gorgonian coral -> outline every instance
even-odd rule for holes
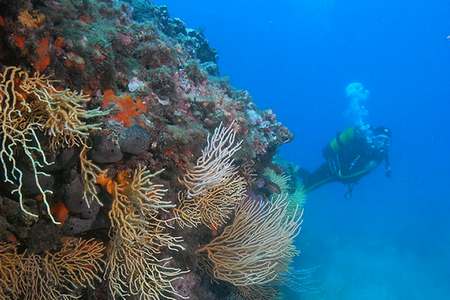
[[[176,251],[183,250],[181,238],[172,236],[168,230],[170,220],[164,220],[159,217],[161,211],[166,211],[174,206],[168,201],[162,200],[166,192],[162,185],[155,184],[150,180],[161,172],[153,173],[143,167],[139,167],[135,170],[130,172],[124,171],[120,172],[113,184],[113,203],[109,216],[111,220],[110,243],[107,261],[107,269],[105,274],[111,295],[116,298],[134,295],[144,300],[170,299],[183,298],[173,287],[173,282],[186,272],[170,265],[172,261],[171,257],[163,256],[163,250],[168,249]],[[104,178],[100,178],[102,182],[111,182]]]
[[[97,275],[103,270],[104,261],[102,260],[104,248],[103,243],[93,240],[86,240],[70,238],[64,240],[61,249],[55,253],[47,252],[41,255],[26,252],[19,254],[15,245],[10,243],[0,243],[0,293],[1,299],[16,299],[35,300],[46,299],[50,300],[69,299],[76,299],[80,297],[79,290],[89,287],[94,288],[94,283],[101,278]]]
[[[278,279],[281,272],[285,271],[292,258],[298,254],[293,242],[299,232],[302,221],[302,213],[288,214],[288,203],[285,195],[280,195],[272,201],[262,202],[247,200],[238,206],[233,222],[217,237],[208,244],[198,249],[198,253],[205,253],[209,258],[214,278],[228,282],[236,286],[264,285]]]
[[[179,198],[180,206],[175,210],[178,222],[182,227],[195,227],[202,223],[210,228],[215,229],[225,224],[236,207],[246,197],[247,183],[242,176],[238,174],[237,169],[234,165],[233,155],[239,150],[242,142],[235,142],[235,134],[232,123],[229,127],[223,127],[222,124],[215,130],[213,135],[208,137],[206,147],[202,150],[202,154],[198,159],[196,165],[188,169],[180,181],[187,189],[179,194]]]
[[[9,299],[13,298],[17,299],[19,294],[19,290],[20,268],[21,264],[20,257],[14,244],[10,243],[0,242],[0,299]]]
[[[242,176],[244,177],[247,182],[248,185],[250,185],[254,183],[255,182],[258,175],[254,169],[255,163],[253,160],[249,160],[242,164],[241,171]]]
[[[181,193],[179,197],[182,206],[176,210],[179,215],[179,223],[183,226],[196,226],[201,223],[215,230],[222,226],[227,222],[239,203],[246,197],[247,191],[247,183],[244,178],[234,173],[232,176],[226,177],[219,183],[213,186],[199,195],[193,198],[189,198]]]
[[[208,135],[207,144],[202,151],[202,155],[197,160],[196,165],[186,171],[186,174],[179,180],[187,188],[187,196],[191,198],[199,195],[206,190],[222,182],[225,177],[229,177],[236,172],[236,168],[233,164],[234,161],[233,156],[241,147],[242,141],[236,142],[235,141],[236,132],[234,130],[234,122],[229,126],[224,128],[222,124],[217,128],[216,128],[212,136]]]
[[[52,164],[47,160],[41,141],[38,136],[41,132],[47,136],[49,141],[48,148],[54,152],[62,148],[68,148],[76,146],[87,148],[87,140],[90,130],[100,129],[100,124],[87,124],[88,119],[109,113],[98,110],[85,110],[85,104],[90,100],[87,96],[67,89],[59,90],[53,86],[53,82],[48,77],[38,74],[30,75],[25,71],[16,67],[6,67],[0,74],[0,124],[1,128],[0,139],[0,160],[2,168],[3,180],[16,186],[12,193],[18,195],[21,209],[30,216],[37,217],[37,215],[27,210],[23,204],[23,177],[24,171],[15,157],[20,150],[24,153],[24,158],[32,171],[34,182],[45,205],[47,213],[54,223],[58,223],[51,214],[51,210],[47,198],[52,192],[42,186],[40,176],[50,176],[42,170]],[[90,196],[86,195],[85,200],[89,202],[92,198],[98,201],[93,190],[89,190]],[[85,163],[82,167],[82,172],[88,172],[87,168],[95,169],[92,165]],[[90,170],[94,173],[98,170]]]

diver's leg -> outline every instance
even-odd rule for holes
[[[310,173],[306,173],[300,174],[301,179],[302,178],[304,186],[306,192],[309,192],[318,188],[325,184],[335,180],[336,178],[330,170],[329,168],[329,164],[327,163],[323,163],[319,168],[314,171]]]

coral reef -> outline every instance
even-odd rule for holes
[[[56,0],[46,1],[28,0],[12,1],[0,0],[0,246],[0,299],[52,299],[63,298],[98,299],[223,299],[234,297],[249,299],[274,299],[277,293],[277,284],[295,252],[292,242],[301,224],[297,206],[303,206],[302,189],[289,179],[293,175],[272,160],[278,148],[294,138],[289,130],[280,123],[272,111],[258,109],[248,92],[234,89],[219,73],[216,53],[201,32],[189,28],[179,19],[170,17],[167,8],[142,0]],[[238,248],[244,245],[248,247],[242,254]],[[256,257],[266,257],[259,263]],[[234,254],[244,255],[239,260]]]

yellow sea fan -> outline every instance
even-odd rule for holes
[[[238,204],[245,198],[247,187],[247,182],[238,172],[234,164],[233,156],[241,147],[242,141],[238,142],[235,141],[235,133],[233,129],[234,122],[228,127],[223,127],[221,123],[215,130],[212,136],[208,136],[206,145],[202,151],[202,155],[197,160],[196,165],[188,169],[183,177],[178,180],[184,185],[185,190],[179,193],[179,206],[174,210],[177,217],[178,224],[182,227],[195,227],[202,223],[214,230],[226,223]]]
[[[21,262],[20,257],[14,244],[10,243],[0,242],[0,299],[18,299],[19,295],[19,288],[20,270]]]
[[[236,173],[233,156],[241,147],[242,141],[236,142],[235,139],[236,133],[234,130],[234,122],[229,126],[224,128],[222,124],[217,128],[216,128],[212,136],[208,136],[207,140],[207,144],[202,151],[202,155],[197,160],[196,165],[188,169],[180,181],[186,188],[186,193],[188,198],[192,198],[199,195],[206,190],[221,183],[223,179],[231,176]]]
[[[170,299],[183,298],[173,287],[172,282],[188,271],[183,271],[178,268],[170,266],[172,257],[161,257],[164,248],[176,251],[185,249],[181,246],[182,238],[174,236],[168,231],[171,220],[163,220],[160,216],[160,211],[167,211],[175,206],[169,201],[163,199],[167,190],[161,185],[152,183],[153,178],[162,172],[151,173],[147,168],[140,166],[136,169],[128,172],[120,172],[114,186],[112,207],[109,215],[111,222],[110,232],[111,240],[108,251],[107,260],[107,267],[104,277],[108,282],[108,287],[112,296],[125,298],[132,295],[144,300]]]
[[[302,212],[295,211],[292,215],[288,214],[288,204],[286,195],[280,195],[271,201],[263,202],[248,200],[242,203],[236,211],[234,220],[222,233],[208,244],[198,249],[197,253],[206,253],[211,263],[213,276],[217,279],[225,281],[237,286],[265,285],[277,279],[280,273],[286,270],[293,257],[298,255],[294,245],[294,238],[298,235],[302,221]]]
[[[201,223],[210,228],[216,230],[220,227],[226,224],[232,214],[241,201],[245,199],[247,192],[247,183],[245,179],[239,175],[236,174],[232,176],[224,178],[222,182],[219,183],[195,197],[189,198],[183,193],[179,193],[179,198],[180,206],[174,210],[177,217],[177,221],[181,227],[196,227]]]
[[[216,230],[227,223],[231,215],[239,204],[246,198],[247,186],[245,179],[238,175],[235,176],[224,178],[223,181],[197,197],[199,199],[193,198],[199,205],[200,214],[202,223],[212,229]]]
[[[42,255],[27,253],[18,254],[15,244],[0,243],[0,293],[1,299],[14,299],[37,300],[44,299],[48,300],[75,299],[81,296],[78,290],[89,287],[94,288],[94,283],[100,280],[99,275],[103,268],[104,262],[102,258],[104,249],[103,243],[93,240],[86,240],[70,238],[64,240],[62,248],[58,251],[54,253],[47,252]]]

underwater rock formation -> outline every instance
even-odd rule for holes
[[[287,202],[271,201],[273,194],[293,192],[293,187],[281,184],[273,172],[267,177],[263,170],[274,166],[271,160],[279,147],[294,137],[276,118],[272,110],[260,111],[247,92],[234,89],[226,80],[218,76],[217,53],[210,47],[202,33],[186,27],[183,21],[169,17],[167,8],[155,6],[147,1],[75,0],[28,0],[12,1],[0,0],[0,157],[0,299],[39,299],[58,299],[63,296],[85,299],[119,299],[123,297],[146,299],[222,299],[235,297],[248,298],[254,288],[262,289],[279,278],[289,260],[295,253],[292,243],[300,222],[298,215]],[[281,267],[273,268],[279,263],[272,253],[267,259],[267,277],[248,286],[235,280],[225,280],[226,269],[220,269],[204,255],[208,246],[239,224],[235,219],[236,209],[241,216],[247,206],[252,213],[245,218],[267,216],[265,242],[275,242],[273,233],[286,232],[277,251],[287,251]],[[31,274],[39,280],[33,283],[17,280],[20,274]],[[243,271],[238,260],[228,267]],[[262,253],[248,251],[248,260]],[[46,268],[41,275],[34,274],[35,268]],[[274,223],[287,228],[270,228]],[[259,228],[256,221],[247,228]],[[264,193],[257,183],[264,182]],[[86,262],[93,264],[92,269],[85,266]],[[89,246],[96,250],[88,255]],[[46,286],[51,288],[43,294]]]

